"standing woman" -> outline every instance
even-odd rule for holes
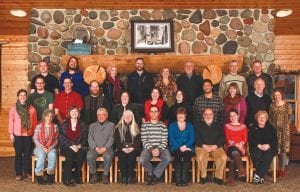
[[[253,178],[253,184],[262,184],[264,181],[264,177],[271,164],[273,158],[276,154],[277,150],[277,142],[276,131],[272,125],[268,121],[268,115],[267,111],[263,110],[259,110],[255,115],[256,120],[250,128],[249,137],[250,154],[253,162],[254,168],[256,168],[256,172]]]
[[[104,95],[108,98],[110,106],[112,107],[115,105],[120,103],[120,99],[122,88],[123,90],[123,85],[118,75],[117,67],[115,66],[110,65],[107,69],[107,77],[102,86]]]
[[[168,107],[171,107],[175,102],[175,93],[177,89],[177,85],[168,67],[163,67],[160,72],[160,75],[158,80],[155,85],[155,87],[158,87],[161,91],[163,100],[167,103]]]
[[[271,104],[269,113],[270,117],[270,122],[274,127],[277,131],[278,146],[279,162],[279,170],[277,175],[280,177],[284,177],[285,175],[285,167],[287,158],[287,154],[290,150],[290,126],[292,113],[292,109],[289,103],[288,103],[283,100],[284,98],[283,92],[279,89],[274,89],[273,94],[273,96],[274,102]]]
[[[10,141],[14,144],[15,152],[15,164],[16,180],[18,181],[22,179],[24,173],[25,178],[31,179],[31,159],[32,137],[35,128],[37,124],[37,114],[35,108],[27,103],[27,91],[24,89],[20,89],[17,93],[17,100],[16,105],[11,108],[9,112],[9,128],[8,132],[10,136]]]
[[[119,159],[119,164],[121,172],[122,180],[122,184],[125,184],[132,183],[132,180],[134,169],[136,162],[136,158],[140,153],[141,145],[141,141],[140,130],[135,120],[133,112],[129,110],[125,110],[122,116],[122,117],[118,123],[115,127],[114,141],[115,145],[116,153]]]
[[[168,115],[168,122],[171,123],[177,121],[176,113],[177,109],[181,107],[186,109],[186,121],[192,123],[193,116],[192,118],[193,112],[192,107],[189,103],[185,102],[184,94],[182,90],[178,89],[176,92],[176,99],[175,103],[171,107],[169,110]]]
[[[228,86],[227,93],[228,93],[226,97],[224,97],[223,103],[224,101],[225,119],[225,123],[229,123],[230,122],[229,111],[233,109],[237,110],[237,111],[239,115],[239,122],[243,124],[245,121],[247,113],[247,104],[245,99],[240,93],[240,91],[237,83],[233,82]]]
[[[35,144],[34,154],[37,158],[36,168],[35,169],[35,175],[37,176],[37,180],[38,184],[53,184],[54,182],[54,177],[57,155],[56,146],[58,142],[58,126],[52,122],[54,115],[53,111],[48,109],[47,109],[43,111],[42,116],[42,122],[36,126],[33,138],[33,140]],[[47,179],[45,182],[43,178],[44,166],[46,158],[47,158],[48,163],[47,168]]]
[[[159,88],[155,87],[151,89],[151,95],[150,99],[146,100],[145,104],[144,105],[144,115],[143,122],[147,122],[150,121],[150,109],[152,105],[157,106],[159,111],[160,111],[159,115],[158,120],[163,122],[166,123],[167,121],[168,111],[169,109],[166,103],[161,97],[161,93]]]
[[[226,138],[226,145],[225,149],[227,153],[227,154],[230,158],[229,177],[228,182],[225,184],[231,186],[235,185],[234,183],[234,179],[235,175],[234,174],[236,169],[238,169],[238,178],[242,178],[246,176],[246,174],[241,157],[246,155],[246,144],[248,141],[248,131],[246,125],[239,122],[239,115],[237,111],[238,110],[233,109],[229,111],[230,123],[226,124],[224,130]]]
[[[188,122],[186,122],[186,117],[187,113],[185,108],[178,108],[176,111],[177,121],[170,124],[168,132],[169,141],[170,149],[171,152],[174,157],[174,163],[176,183],[176,186],[185,186],[187,185],[189,165],[190,165],[192,154],[194,153],[194,149],[195,137],[194,128],[192,124]]]
[[[80,115],[79,109],[75,107],[70,107],[68,114],[69,117],[60,125],[60,129],[59,142],[61,154],[65,156],[65,160],[63,170],[64,174],[63,177],[63,181],[64,185],[69,186],[69,187],[74,186],[76,181],[77,184],[82,184],[81,177],[81,169],[84,161],[86,157],[86,150],[84,149],[87,142],[87,130],[85,124],[79,120],[79,113]],[[75,182],[74,181],[72,177],[72,172],[73,164],[75,164]]]

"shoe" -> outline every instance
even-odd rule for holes
[[[133,184],[133,178],[132,177],[128,177],[127,182],[129,184]]]
[[[214,182],[219,185],[224,185],[224,181],[222,179],[214,178]]]
[[[54,183],[54,174],[48,174],[47,172],[46,176],[47,180],[46,178],[45,184],[46,184],[50,185]]]
[[[91,178],[89,183],[92,184],[96,184],[98,179],[97,177],[97,173],[92,173],[91,176]]]
[[[32,175],[28,173],[26,174],[26,178],[31,180],[32,179]]]
[[[40,176],[36,175],[37,182],[39,185],[43,185],[46,184],[46,181],[44,180],[42,175],[38,175]]]
[[[264,182],[264,178],[262,178],[259,176],[255,174],[253,178],[253,184],[256,184],[254,185],[258,184],[262,184]]]
[[[203,178],[201,176],[199,184],[205,184],[207,182],[207,178],[205,178],[207,177]]]
[[[153,175],[148,175],[146,183],[148,185],[153,185],[154,183],[154,175],[152,174]]]
[[[236,185],[233,178],[230,177],[226,183],[224,184],[227,186],[236,186]]]
[[[276,176],[277,178],[281,177],[285,177],[285,171],[283,170],[279,170],[281,171],[277,171]]]
[[[19,176],[16,176],[15,180],[16,178],[16,181],[18,181],[22,180],[22,176],[21,175],[17,175]]]
[[[72,180],[68,180],[70,181],[66,181],[62,183],[67,187],[72,187],[76,185],[75,182],[72,181]]]
[[[122,177],[122,184],[128,184],[128,182],[127,177]]]
[[[246,173],[245,170],[239,170],[238,173],[238,178],[240,178],[241,179],[246,177]]]
[[[107,175],[103,175],[102,178],[102,183],[104,184],[108,184],[109,183],[108,178],[108,176]]]

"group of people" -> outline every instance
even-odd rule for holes
[[[227,184],[234,185],[234,179],[236,171],[239,178],[245,177],[246,172],[240,157],[250,153],[256,172],[252,181],[257,184],[263,183],[265,175],[275,154],[280,154],[279,176],[285,176],[285,169],[286,154],[289,150],[289,124],[292,113],[290,105],[284,101],[284,96],[280,89],[272,89],[272,79],[269,75],[262,72],[262,65],[260,61],[253,61],[253,73],[246,78],[238,74],[238,62],[234,60],[229,63],[229,73],[223,76],[219,88],[219,95],[214,94],[212,82],[195,73],[193,62],[185,62],[184,67],[185,73],[174,79],[168,67],[163,67],[156,83],[151,73],[144,69],[144,58],[137,58],[135,65],[136,70],[128,75],[126,86],[118,75],[117,66],[111,66],[107,67],[107,77],[101,86],[97,80],[92,80],[88,86],[84,81],[82,73],[79,69],[78,58],[71,56],[68,62],[67,69],[61,76],[59,81],[48,72],[48,64],[43,61],[39,63],[40,74],[33,78],[30,93],[27,98],[27,91],[23,89],[18,90],[16,105],[12,107],[9,113],[9,131],[10,139],[16,149],[15,162],[16,180],[20,180],[24,177],[30,178],[32,147],[32,140],[35,145],[33,153],[37,158],[36,166],[34,171],[39,184],[52,184],[54,180],[54,172],[58,153],[65,157],[63,169],[63,183],[67,186],[82,184],[81,177],[81,167],[86,159],[91,175],[90,183],[95,184],[101,179],[104,184],[108,184],[108,176],[113,157],[117,155],[123,184],[133,183],[134,171],[137,156],[147,172],[146,184],[150,185],[155,184],[161,177],[165,168],[173,160],[176,186],[186,186],[188,181],[188,172],[191,160],[194,154],[201,174],[200,184],[205,184],[207,180],[208,157],[213,157],[215,162],[215,176],[214,181],[219,184],[223,184],[223,171],[226,167],[227,155],[230,159],[230,175]],[[96,172],[97,168],[96,159],[99,155],[104,158],[102,179]],[[157,156],[160,160],[155,167],[150,160]],[[48,162],[47,166],[46,179],[43,175],[46,158]],[[270,97],[273,91],[273,103]]]

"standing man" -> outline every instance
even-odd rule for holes
[[[89,91],[88,85],[85,82],[83,78],[83,75],[79,68],[79,65],[78,58],[71,56],[68,61],[67,68],[66,66],[66,71],[61,74],[60,81],[60,88],[61,92],[64,88],[64,84],[63,86],[64,80],[64,79],[68,77],[69,78],[72,80],[73,84],[73,91],[77,92],[78,93],[82,96],[82,100],[83,99],[88,95]]]
[[[239,75],[238,74],[238,61],[234,60],[232,60],[229,64],[229,74],[223,76],[219,86],[219,95],[222,99],[223,98],[227,95],[227,90],[230,84],[230,83],[234,82],[237,83],[238,86],[240,91],[240,94],[245,97],[248,95],[248,89],[247,85],[246,80],[243,76]]]
[[[253,73],[250,74],[246,79],[248,87],[248,91],[249,93],[254,92],[254,81],[258,78],[264,79],[265,85],[264,93],[270,96],[272,95],[273,87],[273,81],[271,76],[267,74],[262,71],[262,65],[261,61],[254,60],[252,64],[252,69]]]
[[[100,92],[100,88],[99,83],[95,80],[94,80],[90,82],[89,89],[90,93],[89,95],[85,97],[84,104],[84,117],[86,125],[89,125],[94,122],[97,121],[97,110],[100,108],[105,108],[108,112],[110,108],[109,102],[105,96],[105,95]]]
[[[184,94],[185,101],[190,104],[192,105],[195,99],[199,96],[203,94],[202,85],[203,87],[203,80],[202,76],[199,75],[194,72],[194,63],[190,61],[189,61],[184,64],[184,66],[185,74],[180,75],[177,79],[176,82],[179,90],[182,90]]]
[[[213,93],[213,85],[210,79],[205,79],[203,85],[204,95],[202,95],[196,98],[194,102],[193,109],[194,124],[195,126],[199,126],[202,120],[203,114],[203,113],[206,108],[210,108],[213,109],[215,115],[214,116],[214,120],[222,125],[223,125],[224,121],[224,109],[223,100],[218,96]]]
[[[151,185],[155,184],[162,175],[166,166],[168,166],[171,160],[171,155],[167,148],[168,142],[168,130],[166,126],[163,122],[157,120],[160,112],[157,105],[151,106],[149,111],[150,115],[150,121],[142,124],[141,131],[141,138],[143,145],[143,150],[140,156],[140,161],[141,165],[145,167],[148,176],[147,179],[147,185]],[[154,170],[151,160],[153,157],[157,157],[161,160],[158,164]]]
[[[90,182],[92,184],[96,184],[98,179],[97,180],[96,167],[96,157],[102,155],[104,159],[104,172],[102,178],[103,185],[104,184],[108,184],[108,176],[111,163],[113,158],[114,128],[114,124],[108,121],[108,113],[106,109],[104,108],[99,108],[97,111],[97,121],[93,123],[89,126],[89,130],[88,141],[90,149],[87,154],[87,158],[88,164],[90,168],[91,179]]]
[[[53,94],[45,90],[45,80],[44,76],[40,75],[39,75],[37,76],[36,76],[34,84],[35,85],[36,91],[30,94],[28,98],[28,102],[35,107],[35,108],[37,112],[37,120],[40,121],[42,120],[42,115],[44,110],[46,109],[53,110]]]
[[[154,86],[154,82],[151,74],[144,69],[144,59],[142,58],[137,58],[135,64],[136,70],[128,75],[127,86],[128,90],[131,100],[131,102],[137,104],[142,112],[143,110],[143,106],[147,98],[149,98],[151,90]]]
[[[59,93],[58,87],[59,88],[58,80],[56,77],[49,73],[49,64],[45,61],[40,61],[38,66],[40,74],[37,75],[33,77],[33,78],[31,81],[31,89],[30,93],[31,93],[35,92],[37,88],[36,87],[35,82],[37,77],[41,75],[44,77],[45,85],[45,90],[55,95]]]
[[[264,93],[265,85],[265,81],[261,78],[257,78],[254,82],[254,91],[249,93],[250,94],[246,97],[247,109],[247,113],[246,124],[248,128],[253,127],[251,126],[255,121],[256,123],[255,116],[255,115],[258,111],[263,110],[269,112],[269,109],[272,102],[272,100],[270,96],[268,94]]]
[[[60,92],[55,98],[54,103],[54,109],[56,118],[58,122],[58,123],[62,123],[66,118],[69,109],[74,106],[78,108],[80,111],[83,107],[83,104],[82,97],[77,93],[72,90],[73,84],[72,80],[68,77],[66,77],[63,81],[64,91]]]
[[[220,185],[224,184],[223,180],[223,176],[224,170],[226,166],[227,156],[223,148],[225,138],[223,129],[223,125],[218,121],[214,121],[214,113],[212,108],[206,108],[203,113],[203,117],[204,121],[203,121],[198,125],[196,125],[195,130],[195,146],[196,160],[199,167],[201,175],[200,184],[205,184],[207,180],[207,171],[208,157],[211,156],[214,158],[215,164],[215,176],[214,181]]]

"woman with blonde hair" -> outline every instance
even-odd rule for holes
[[[36,168],[35,169],[35,173],[37,177],[37,182],[42,185],[45,184],[53,184],[54,180],[54,175],[56,163],[57,153],[56,146],[58,142],[58,126],[52,122],[54,116],[54,112],[51,110],[47,109],[43,111],[42,116],[42,122],[36,126],[33,138],[33,140],[36,146],[35,145],[34,153],[37,158]],[[47,179],[46,182],[43,178],[43,174],[44,166],[46,158],[47,158],[48,163],[47,168]]]
[[[140,130],[135,120],[133,112],[129,110],[125,110],[122,116],[122,117],[118,123],[115,127],[114,141],[117,157],[118,155],[119,161],[119,165],[121,172],[122,180],[122,184],[125,184],[132,183],[132,178],[136,161],[136,157],[140,154],[141,143]]]
[[[285,175],[285,168],[287,157],[287,153],[289,152],[290,148],[290,126],[292,113],[292,109],[289,103],[284,101],[284,96],[282,90],[278,89],[274,89],[273,94],[273,96],[274,102],[271,104],[269,113],[270,117],[270,123],[273,125],[277,132],[278,145],[279,163],[279,170],[277,176],[280,177],[284,177]]]
[[[155,87],[158,87],[161,91],[163,100],[167,103],[168,107],[171,107],[175,102],[175,93],[177,89],[177,85],[168,67],[163,67],[160,71],[159,79],[158,80],[155,84]]]

